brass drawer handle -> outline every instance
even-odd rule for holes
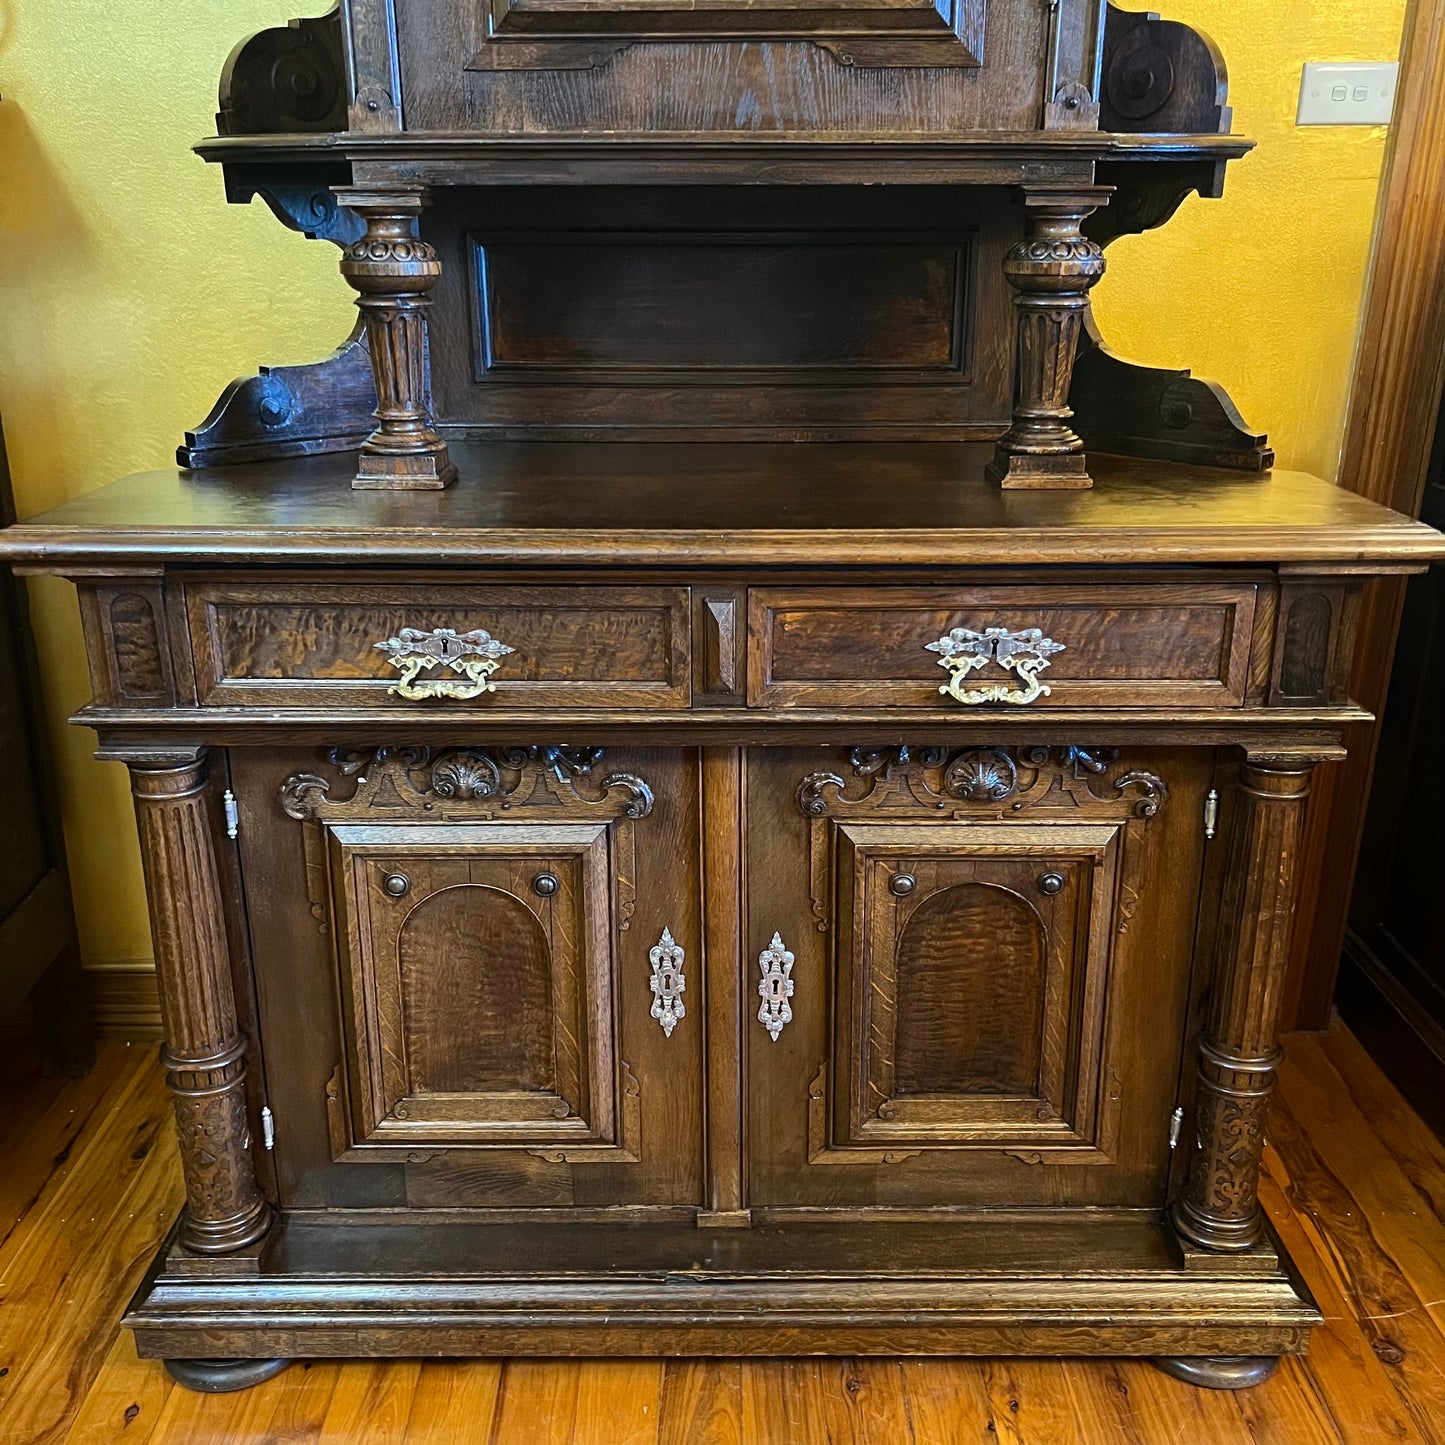
[[[785,1025],[790,1022],[793,1016],[789,1001],[794,994],[795,988],[791,975],[796,956],[786,948],[779,933],[775,932],[768,947],[758,956],[761,975],[757,990],[762,1001],[757,1015],[775,1044]]]
[[[495,689],[490,677],[498,670],[504,657],[515,651],[480,628],[459,635],[454,629],[438,628],[428,632],[406,627],[397,636],[375,645],[401,674],[400,681],[388,688],[388,692],[412,701],[438,697],[469,701]],[[439,677],[421,677],[439,670],[444,674]]]
[[[1049,666],[1052,655],[1065,650],[1065,645],[1044,636],[1040,629],[1032,628],[1014,633],[1001,628],[989,628],[981,633],[964,628],[955,628],[940,640],[926,645],[926,650],[940,654],[939,665],[951,672],[950,680],[939,687],[939,692],[965,705],[996,703],[1025,705],[1050,694],[1051,688],[1039,681],[1038,674]],[[1000,682],[969,690],[964,685],[970,675],[991,662],[1016,674],[1026,685],[1020,689]]]

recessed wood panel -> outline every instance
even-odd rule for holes
[[[403,1014],[403,1040],[413,1087],[422,1093],[554,1092],[552,952],[540,919],[518,896],[499,888],[469,882],[448,887],[428,896],[408,913],[396,939]]]
[[[961,704],[939,692],[950,676],[928,647],[955,628],[1020,632],[1035,628],[1062,646],[1039,676],[1050,691],[1032,701],[1032,707],[1107,706],[1236,707],[1244,701],[1257,589],[1254,583],[1206,585],[1020,586],[964,588],[754,589],[750,593],[749,704],[769,708],[876,705],[961,709]],[[969,686],[1000,684],[1021,690],[1019,676],[991,662],[970,676]]]
[[[521,234],[487,244],[472,238],[479,312],[477,352],[479,373],[619,370],[625,373],[800,371],[839,375],[851,372],[965,372],[964,334],[971,241],[968,237],[775,235],[690,236],[679,238],[602,235],[573,238]],[[658,374],[655,384],[675,384],[675,380]]]
[[[682,709],[690,700],[690,608],[687,588],[394,586],[385,584],[262,584],[205,580],[187,585],[187,606],[200,702],[205,706],[408,705],[386,694],[400,676],[377,645],[407,629],[451,628],[461,634],[480,627],[512,649],[493,679],[496,690],[476,702],[490,712],[539,708],[643,706]]]
[[[1038,1091],[1046,941],[1045,928],[1034,907],[1020,894],[992,883],[966,882],[948,886],[929,896],[914,910],[898,937],[894,974],[904,992],[904,1005],[896,1011],[894,1086],[897,1095],[992,1093],[1005,1095]]]

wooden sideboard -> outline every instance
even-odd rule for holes
[[[1366,576],[1420,570],[1445,544],[1432,530],[1305,475],[1250,476],[1099,457],[1090,492],[1004,492],[982,477],[989,447],[461,444],[456,488],[428,494],[350,490],[350,455],[132,477],[0,535],[5,557],[77,580],[89,639],[94,701],[79,716],[131,770],[151,903],[186,1186],[186,1212],[127,1316],[141,1350],[207,1388],[248,1382],[292,1357],[354,1354],[900,1352],[1149,1354],[1204,1384],[1250,1383],[1320,1321],[1262,1219],[1256,1189],[1303,804],[1315,762],[1339,755],[1354,608]]]
[[[297,1357],[369,1354],[1086,1353],[1145,1355],[1196,1383],[1232,1388],[1262,1379],[1321,1319],[1265,1225],[1256,1191],[1310,775],[1362,713],[1347,692],[1361,588],[1445,554],[1439,533],[1318,480],[1285,472],[1216,384],[1117,357],[1088,308],[1111,239],[1164,224],[1189,195],[1215,197],[1249,142],[1232,134],[1223,57],[1190,27],[1090,0],[814,5],[352,0],[240,44],[223,73],[217,136],[198,147],[240,204],[259,196],[287,226],[338,245],[360,320],[331,358],[236,380],[165,471],[129,478],[0,535],[0,557],[72,578],[80,590],[101,756],[129,765],[141,838],[186,1189],[184,1214],[127,1315],[140,1351],[205,1390],[251,1384]]]

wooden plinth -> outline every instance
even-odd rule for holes
[[[532,1355],[745,1356],[776,1354],[1089,1355],[1261,1358],[1303,1352],[1320,1313],[1291,1277],[1273,1241],[1237,1258],[1183,1260],[1156,1214],[953,1219],[948,1222],[765,1222],[750,1229],[702,1230],[680,1223],[516,1225],[456,1223],[307,1222],[283,1215],[268,1241],[247,1258],[200,1262],[169,1245],[125,1316],[142,1356],[172,1359]]]

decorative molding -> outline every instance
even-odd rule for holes
[[[862,1148],[837,1149],[830,1144],[828,1126],[828,1070],[826,1062],[822,1062],[809,1086],[807,1160],[810,1165],[831,1165],[876,1166],[896,1164],[917,1157],[924,1151],[920,1148],[883,1150]]]
[[[634,822],[651,815],[655,794],[643,777],[619,772],[594,780],[593,771],[603,759],[602,749],[555,745],[538,745],[437,751],[423,746],[390,746],[365,750],[331,748],[324,754],[336,780],[317,772],[298,772],[285,777],[276,794],[282,811],[302,824],[309,908],[323,935],[329,931],[329,887],[324,828],[333,822],[392,821],[410,816],[435,821],[529,820],[534,809],[550,822],[606,818],[612,822],[618,861],[615,870],[615,919],[619,934],[628,930],[636,907]]]
[[[845,67],[976,68],[983,64],[987,0],[905,0],[886,12],[892,23],[880,26],[878,7],[844,1],[830,10],[760,8],[740,0],[702,0],[685,7],[639,3],[619,12],[555,0],[519,7],[514,0],[475,0],[477,48],[465,67],[470,71],[523,70],[583,70],[605,66],[620,53],[638,44],[812,42]]]
[[[1122,755],[1119,749],[1078,746],[975,747],[954,751],[939,747],[917,748],[906,745],[894,748],[853,748],[848,756],[851,779],[839,772],[821,771],[804,776],[794,795],[799,810],[810,819],[810,893],[816,928],[823,933],[829,929],[834,820],[873,817],[984,821],[1012,819],[1027,810],[1042,810],[1070,817],[1151,820],[1167,802],[1169,788],[1160,776],[1142,769],[1119,769]]]
[[[292,20],[287,25],[264,29],[236,46],[226,61],[219,87],[218,133],[224,135],[294,134],[339,132],[347,128],[347,90],[339,9],[334,8],[321,17]]]
[[[665,927],[658,944],[651,948],[649,955],[651,970],[650,988],[654,997],[650,1011],[651,1017],[658,1021],[666,1037],[670,1038],[677,1023],[686,1016],[686,1008],[681,996],[686,991],[686,977],[683,970],[686,954],[684,949],[676,943],[669,929]]]
[[[615,1143],[526,1149],[527,1154],[546,1163],[569,1165],[602,1164],[633,1164],[641,1162],[641,1142],[640,1083],[628,1061],[619,1059],[621,1090],[619,1124],[619,1137]]]

